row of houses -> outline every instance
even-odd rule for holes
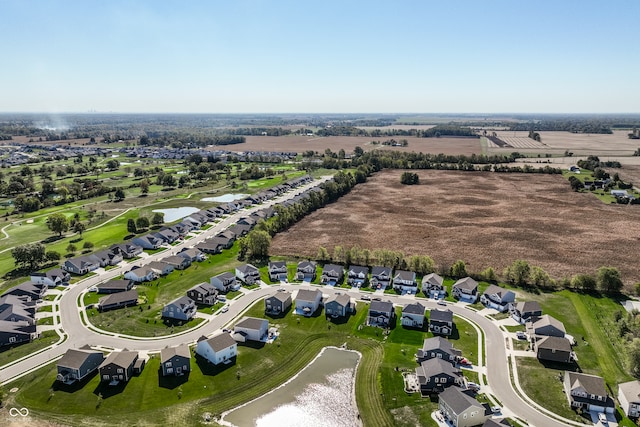
[[[0,296],[0,346],[10,346],[22,343],[29,342],[38,336],[37,331],[35,315],[37,302],[42,300],[47,289],[47,285],[31,281],[27,281],[11,288]]]

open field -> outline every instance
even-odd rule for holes
[[[540,131],[541,142],[537,142],[529,138],[527,131],[497,131],[497,136],[513,146],[499,149],[494,146],[490,145],[491,152],[499,153],[516,151],[525,152],[537,152],[553,154],[562,154],[566,151],[573,152],[575,156],[583,156],[594,154],[602,157],[617,156],[630,156],[640,145],[640,141],[628,139],[629,130],[615,131],[611,134],[581,134],[559,131]]]
[[[273,239],[271,251],[274,255],[316,256],[319,245],[331,250],[337,245],[348,247],[359,245],[364,248],[401,250],[408,254],[429,254],[440,267],[448,267],[458,259],[464,260],[471,271],[480,271],[489,266],[499,271],[517,259],[524,259],[547,270],[554,277],[559,278],[582,272],[594,273],[597,268],[605,265],[618,267],[627,286],[640,280],[640,273],[635,267],[635,255],[640,249],[640,240],[631,232],[640,220],[640,210],[633,206],[606,205],[591,195],[572,192],[564,177],[547,175],[479,173],[444,171],[416,171],[420,178],[420,186],[404,186],[400,184],[401,170],[378,173],[338,201],[313,213]]]
[[[346,136],[326,137],[289,135],[280,137],[262,136],[246,136],[246,143],[230,145],[223,148],[234,151],[279,151],[302,152],[311,150],[323,153],[328,148],[336,153],[342,148],[348,153],[352,152],[357,145],[366,151],[381,148],[394,150],[422,152],[427,153],[462,154],[469,155],[474,153],[481,154],[480,138],[455,138],[451,137],[433,138],[423,138],[398,136],[388,137],[352,137]],[[406,139],[409,147],[391,147],[371,144],[371,141],[384,141],[392,138],[396,140]],[[215,150],[221,147],[214,147]]]

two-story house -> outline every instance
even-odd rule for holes
[[[186,295],[191,299],[197,304],[204,305],[214,305],[217,299],[218,291],[214,286],[209,283],[204,282],[194,286],[187,291]]]
[[[246,284],[247,285],[251,285],[255,283],[260,280],[260,276],[259,269],[251,264],[245,264],[235,268],[236,279]]]
[[[224,332],[208,339],[203,336],[198,340],[195,352],[209,362],[215,365],[222,363],[232,363],[237,354],[237,342],[227,333]]]
[[[182,296],[166,304],[162,310],[162,317],[168,319],[172,319],[186,321],[190,320],[194,318],[197,310],[195,301],[186,296]]]
[[[421,362],[420,366],[416,368],[415,372],[420,386],[420,390],[423,395],[427,395],[434,392],[439,392],[452,385],[462,386],[464,382],[464,378],[461,371],[452,364],[437,358],[433,358]]]
[[[391,301],[379,301],[373,300],[370,305],[368,311],[366,323],[367,325],[385,328],[390,328],[395,322],[395,310]]]
[[[344,269],[342,266],[333,264],[326,264],[323,268],[320,283],[323,284],[332,286],[341,284],[343,280],[344,276]]]
[[[429,297],[434,298],[443,298],[446,294],[446,290],[444,284],[444,279],[436,273],[431,273],[424,276],[421,283],[421,289],[424,294]]]
[[[369,268],[364,266],[351,265],[348,270],[347,277],[347,283],[352,286],[357,287],[361,287],[366,285],[368,278],[369,272]]]
[[[429,330],[433,333],[439,335],[443,335],[448,336],[452,334],[454,325],[453,318],[453,313],[451,310],[447,309],[442,310],[438,309],[431,309],[429,316]]]
[[[619,384],[618,389],[618,398],[621,408],[627,417],[635,419],[640,417],[640,381],[636,380]]]
[[[179,376],[190,373],[191,353],[188,344],[183,344],[176,347],[167,347],[161,350],[160,358],[161,370],[163,376],[171,376],[169,375]]]
[[[419,349],[416,355],[416,360],[420,363],[425,360],[436,358],[444,360],[452,364],[457,363],[462,357],[461,351],[454,348],[451,342],[441,336],[436,337],[426,338],[423,343],[423,347]]]
[[[325,307],[325,314],[327,318],[334,318],[345,317],[352,312],[351,298],[346,293],[342,293],[338,295],[333,295],[328,298],[324,305]]]
[[[210,278],[210,284],[214,286],[219,292],[226,293],[230,291],[239,289],[240,285],[236,281],[236,276],[232,273],[228,272],[224,272]]]
[[[76,381],[81,381],[86,377],[97,370],[103,362],[105,358],[102,352],[92,350],[90,347],[86,346],[78,349],[68,349],[63,356],[56,364],[58,373],[56,377],[57,380],[66,384],[70,384]]]
[[[399,291],[410,292],[415,294],[417,290],[416,273],[411,271],[401,270],[396,270],[393,279],[392,283],[393,289]]]
[[[268,269],[269,279],[273,282],[283,281],[287,281],[287,266],[285,261],[273,261],[268,263]]]
[[[439,394],[439,401],[438,406],[440,412],[446,420],[450,422],[453,427],[469,427],[481,425],[492,416],[492,412],[489,405],[479,403],[475,398],[464,392],[459,387],[449,387]]]
[[[371,281],[370,281],[372,289],[386,289],[389,285],[391,281],[392,277],[392,269],[389,267],[377,266],[373,266],[371,272]]]
[[[317,289],[300,289],[297,293],[295,301],[295,310],[296,314],[301,314],[306,316],[310,316],[314,314],[320,307],[322,300],[322,293]]]
[[[515,294],[513,291],[505,289],[496,285],[490,285],[483,293],[480,298],[480,301],[486,306],[502,312],[509,310],[511,306],[515,301]]]
[[[292,297],[290,292],[282,291],[278,291],[275,295],[265,298],[265,314],[272,316],[277,316],[281,315],[285,313],[291,308],[292,304]]]
[[[612,398],[608,395],[604,379],[598,376],[574,372],[565,371],[563,384],[566,395],[572,408],[581,408],[587,411],[614,413],[615,408],[615,404]]]
[[[403,307],[401,318],[401,324],[406,327],[421,328],[424,326],[426,308],[418,302],[414,303],[408,304]]]
[[[458,280],[452,287],[452,295],[456,298],[462,301],[473,303],[477,301],[478,282],[470,277],[466,277]]]
[[[296,281],[312,282],[316,277],[316,263],[312,261],[300,261],[297,266],[296,273]]]

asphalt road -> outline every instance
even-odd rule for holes
[[[167,256],[169,252],[176,252],[186,247],[190,247],[214,235],[253,211],[281,202],[298,194],[318,184],[322,181],[315,181],[268,202],[236,213],[224,219],[207,230],[167,251],[151,255],[124,266],[109,270],[70,286],[59,300],[62,327],[68,338],[61,344],[0,370],[0,383],[4,384],[61,357],[68,349],[87,345],[109,348],[156,352],[167,346],[174,346],[185,343],[193,343],[203,335],[208,336],[223,328],[255,302],[274,292],[275,287],[255,289],[230,302],[228,311],[214,316],[210,321],[204,322],[197,329],[173,336],[148,338],[128,337],[110,333],[101,333],[90,329],[81,322],[81,310],[78,306],[78,298],[84,290],[101,282],[119,276],[136,265],[142,265]],[[566,424],[555,420],[533,408],[518,395],[511,384],[504,334],[495,323],[474,311],[466,309],[462,306],[450,304],[448,306],[454,313],[475,323],[483,330],[485,337],[486,367],[488,381],[495,396],[508,410],[533,426],[542,427],[565,427]],[[391,300],[396,304],[405,304],[416,301],[416,297],[405,297],[385,294],[382,298]],[[419,298],[420,302],[429,309],[437,307],[435,302]],[[301,285],[283,285],[279,287],[292,291],[301,289]],[[345,292],[345,289],[336,289],[323,287],[323,293]],[[347,292],[352,297],[358,298],[360,293],[355,291]]]

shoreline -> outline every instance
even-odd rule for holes
[[[232,412],[242,408],[268,395],[273,393],[289,384],[300,376],[300,374],[311,366],[319,357],[323,355],[326,349],[334,349],[342,351],[346,351],[356,353],[358,357],[356,364],[354,368],[351,391],[352,393],[352,402],[357,414],[355,421],[357,426],[362,426],[361,418],[359,418],[359,409],[357,405],[355,393],[356,377],[358,368],[363,356],[359,351],[341,347],[331,346],[324,346],[312,360],[293,376],[283,383],[264,394],[244,403],[222,413],[218,419],[213,420],[224,427],[240,427],[223,419]]]

